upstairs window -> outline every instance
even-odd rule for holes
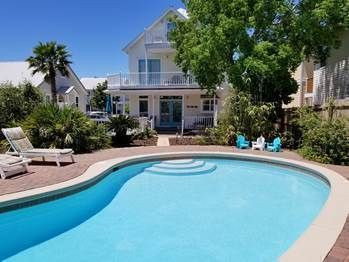
[[[79,97],[75,97],[75,105],[78,109],[79,105]]]
[[[167,25],[167,39],[169,42],[170,38],[170,34],[176,27],[176,26],[174,22],[168,22]]]

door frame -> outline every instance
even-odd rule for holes
[[[174,111],[174,102],[180,102],[181,107],[180,105],[181,119],[183,116],[183,96],[160,96],[159,99],[159,126],[162,127],[171,127],[173,128],[178,126],[179,124],[180,126],[181,121],[177,122],[175,122],[173,121],[174,117],[173,113]],[[165,101],[169,102],[169,122],[164,124],[161,120],[161,102],[162,102]],[[167,98],[160,98],[162,97],[169,97]]]

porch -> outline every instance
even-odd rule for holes
[[[127,91],[129,92],[115,92],[108,90],[111,96],[112,104],[112,115],[128,115],[140,119],[140,123],[145,124],[153,129],[182,133],[188,130],[202,130],[215,126],[218,109],[220,105],[218,97],[209,97],[203,94],[201,90],[181,90],[181,92],[158,90],[149,90],[141,92]]]

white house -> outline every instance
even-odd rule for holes
[[[93,97],[95,89],[97,88],[97,85],[102,83],[106,81],[107,79],[108,78],[100,77],[85,77],[80,79],[81,82],[85,88],[87,92],[87,111],[92,111],[92,107],[90,101],[91,103],[91,98]]]
[[[42,91],[47,101],[51,100],[51,88],[49,84],[44,79],[44,75],[38,73],[32,76],[32,69],[29,69],[29,64],[26,62],[19,61],[21,62],[0,62],[0,84],[8,82],[16,86],[21,83],[25,81],[29,81],[35,86],[39,87]],[[57,94],[58,104],[62,106],[65,105],[74,105],[79,108],[82,112],[86,112],[87,98],[87,92],[85,88],[79,79],[70,66],[67,67],[69,73],[68,77],[63,76],[58,72],[56,77],[57,89]]]
[[[290,104],[285,106],[286,108],[297,107],[304,105],[311,105],[322,106],[325,104],[329,97],[335,98],[337,105],[347,108],[349,104],[349,30],[346,30],[340,33],[341,46],[337,49],[332,49],[329,57],[324,65],[317,64],[312,61],[305,61],[299,66],[294,74],[294,78],[298,81],[299,88],[297,93],[293,95],[294,100]],[[348,116],[349,114],[349,110],[346,108]]]
[[[175,25],[169,21],[171,17],[176,16],[182,19],[188,19],[185,9],[179,9],[169,8],[157,19],[134,39],[125,46],[123,50],[128,56],[128,61],[129,73],[121,73],[108,76],[108,93],[111,94],[113,103],[113,114],[129,114],[136,117],[146,117],[150,119],[155,127],[161,130],[180,128],[189,129],[212,126],[217,116],[217,112],[221,106],[224,88],[217,88],[217,94],[213,97],[208,96],[202,91],[192,75],[183,73],[179,67],[174,63],[175,49],[173,49],[169,41],[168,34]]]

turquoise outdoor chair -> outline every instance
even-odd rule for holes
[[[241,149],[248,148],[250,143],[248,140],[247,141],[243,135],[239,135],[237,138],[236,143],[237,148]]]
[[[272,143],[267,143],[267,150],[273,152],[280,152],[281,150],[281,144],[282,146],[281,139],[278,137],[274,139]]]

